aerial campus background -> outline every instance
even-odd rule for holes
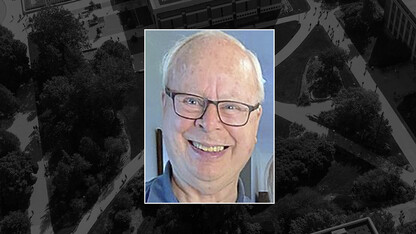
[[[240,233],[327,233],[341,228],[349,232],[364,230],[369,233],[412,233],[416,232],[415,173],[416,159],[416,75],[414,62],[416,39],[416,5],[410,0],[314,0],[184,1],[62,1],[0,0],[0,128],[0,233],[178,233],[211,233],[215,232]],[[143,99],[143,32],[144,28],[275,28],[276,37],[276,149],[275,156],[276,178],[276,204],[247,206],[154,206],[143,204]]]

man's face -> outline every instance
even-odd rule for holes
[[[239,127],[234,127],[223,124],[219,119],[215,105],[209,104],[205,113],[201,119],[191,120],[180,117],[174,111],[172,98],[162,93],[163,117],[163,130],[166,149],[173,167],[174,175],[184,182],[201,192],[207,194],[211,194],[216,192],[232,182],[235,182],[244,166],[250,157],[255,145],[258,126],[262,111],[261,107],[251,113],[246,125]],[[254,106],[259,102],[258,87],[256,83],[255,72],[251,62],[243,51],[233,43],[223,39],[207,38],[203,39],[195,39],[183,47],[177,54],[173,62],[173,67],[168,77],[167,87],[174,92],[189,93],[213,100],[229,100],[241,102]]]

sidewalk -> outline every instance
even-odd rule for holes
[[[73,233],[77,233],[82,234],[88,233],[91,228],[97,220],[102,211],[104,211],[113,199],[120,191],[121,189],[135,174],[143,165],[144,160],[143,159],[143,151],[133,159],[131,160],[129,164],[125,166],[116,179],[108,185],[108,190],[101,194],[97,201],[91,210],[91,211],[86,213],[82,218],[76,229]]]
[[[307,12],[298,14],[283,18],[279,18],[276,24],[279,24],[300,19],[299,23],[301,25],[298,31],[289,42],[286,46],[275,55],[275,66],[277,66],[293,53],[293,52],[306,38],[312,30],[312,29],[317,23],[321,4],[315,2],[311,0],[306,0],[310,6],[310,10]],[[315,12],[315,6],[318,9]]]
[[[28,209],[28,214],[31,219],[31,233],[35,234],[36,233],[49,234],[53,233],[48,207],[49,199],[46,182],[44,162],[40,141],[40,137],[38,131],[34,130],[34,126],[39,126],[36,110],[34,88],[32,84],[25,84],[19,88],[17,96],[20,102],[20,111],[15,115],[13,124],[6,130],[11,132],[17,136],[21,143],[20,147],[22,151],[28,153],[31,157],[33,162],[37,164],[39,169],[36,175],[37,180],[33,187],[33,191],[30,198],[30,203]]]
[[[406,203],[396,205],[385,209],[386,210],[393,215],[393,221],[395,222],[395,226],[399,226],[400,225],[399,216],[400,218],[400,213],[402,210],[405,216],[404,219],[404,223],[412,222],[412,221],[416,220],[416,204],[414,200]]]
[[[324,13],[320,18],[318,13],[314,14],[316,6],[317,12],[322,11],[320,4],[317,4],[311,0],[307,0],[311,7],[311,11],[307,12],[304,20],[300,20],[301,26],[299,30],[292,39],[276,56],[276,66],[286,59],[301,43],[306,37],[310,31],[308,27],[318,20],[323,27],[329,32],[329,26],[334,29],[332,39],[334,43],[339,39],[339,46],[344,49],[350,54],[351,60],[351,71],[359,83],[363,85],[364,88],[372,90],[376,89],[376,84],[373,79],[370,72],[366,71],[366,63],[362,56],[358,53],[350,39],[344,37],[345,33],[343,28],[339,23],[334,14],[335,11],[339,10],[339,6],[329,12],[327,17]],[[416,145],[408,131],[380,89],[376,90],[379,97],[384,115],[388,120],[393,130],[392,135],[413,168],[416,168]],[[292,120],[298,115],[302,113],[298,109],[303,107],[295,108],[295,104],[293,107],[289,107],[290,105],[276,102],[276,114],[289,116],[287,109],[298,113],[289,115]],[[401,176],[402,179],[411,185],[416,178],[416,173],[409,173],[404,171]],[[285,110],[280,112],[279,111],[278,105],[286,105],[283,110]],[[281,22],[285,22],[284,18],[279,21]]]

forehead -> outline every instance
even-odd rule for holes
[[[204,89],[204,85],[222,90],[229,88],[230,95],[234,96],[241,92],[247,94],[255,95],[257,88],[256,73],[253,65],[247,53],[243,49],[227,38],[215,37],[208,37],[196,38],[186,44],[178,51],[173,59],[170,71],[168,75],[168,83],[169,87],[183,91],[200,91]],[[224,85],[228,86],[223,89]]]

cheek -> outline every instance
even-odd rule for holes
[[[192,121],[187,120],[182,118],[170,115],[171,116],[165,116],[164,121],[163,129],[163,133],[169,141],[171,146],[172,147],[179,151],[183,150],[184,145],[187,143],[186,139],[184,138],[184,134],[191,126],[192,128]]]
[[[255,133],[252,128],[248,128],[243,130],[239,129],[235,131],[230,131],[231,136],[233,137],[236,142],[236,150],[240,153],[242,154],[249,153],[254,149],[255,141],[255,137],[256,137]]]

